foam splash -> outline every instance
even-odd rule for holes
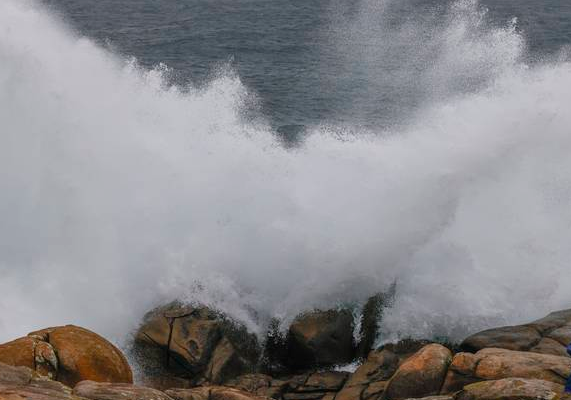
[[[475,1],[458,1],[441,36],[446,39],[436,63],[426,74],[437,87],[446,84],[446,74],[437,74],[439,64],[470,78],[471,70],[486,76],[464,93],[454,90],[427,100],[400,130],[359,133],[324,126],[314,128],[300,149],[284,150],[265,121],[243,118],[257,100],[231,71],[223,71],[204,88],[168,86],[164,67],[148,72],[73,34],[34,3],[18,0],[0,2],[0,294],[0,342],[40,327],[68,323],[79,323],[121,343],[150,307],[176,298],[188,301],[200,301],[224,310],[260,334],[272,316],[287,322],[303,309],[359,303],[397,281],[396,303],[383,320],[383,341],[402,336],[459,338],[467,332],[500,322],[513,324],[570,304],[571,189],[570,133],[571,65],[567,61],[529,67],[519,61],[525,46],[512,26],[495,29],[467,19],[465,10],[478,9]]]

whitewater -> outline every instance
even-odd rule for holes
[[[262,336],[271,317],[279,317],[284,326],[302,310],[350,305],[357,310],[368,297],[396,283],[394,306],[385,312],[379,342],[408,336],[430,338],[442,335],[456,340],[485,327],[527,321],[553,310],[571,307],[571,172],[571,64],[563,50],[557,59],[528,63],[525,39],[511,20],[502,27],[489,26],[484,9],[474,0],[459,0],[450,8],[447,23],[430,37],[435,58],[412,87],[423,88],[423,103],[404,123],[375,130],[321,123],[310,127],[301,145],[286,149],[264,116],[256,115],[260,100],[230,67],[220,67],[206,85],[180,87],[171,83],[168,64],[150,70],[72,31],[35,1],[1,0],[0,15],[0,343],[38,328],[69,323],[85,326],[123,345],[148,309],[174,299],[204,303],[228,313]],[[415,37],[399,35],[398,40],[415,41]]]

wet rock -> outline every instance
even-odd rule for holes
[[[103,382],[132,382],[132,372],[126,359],[119,349],[100,336],[86,329],[72,325],[49,328],[31,333],[26,337],[22,338],[0,345],[0,361],[12,365],[30,367],[40,374],[57,380],[69,386],[73,386],[78,382],[84,380],[91,380]]]
[[[356,354],[353,339],[353,330],[354,326],[352,313],[348,310],[330,310],[326,311],[315,311],[301,315],[291,325],[288,334],[288,357],[290,366],[295,369],[319,366],[323,367],[347,363],[353,360]]]
[[[95,400],[172,400],[168,395],[155,389],[130,384],[112,383],[104,383],[89,381],[83,381],[78,383],[73,390],[74,395],[88,399]]]
[[[0,399],[5,400],[20,400],[24,399],[31,400],[82,400],[73,395],[71,389],[59,382],[48,380],[29,368],[21,366],[16,367],[0,363]]]
[[[401,361],[400,355],[394,352],[395,347],[394,346],[372,351],[371,351],[363,364],[350,376],[342,389],[336,397],[336,400],[351,400],[363,398],[370,398],[374,395],[381,395],[381,390],[384,392],[386,385],[386,381],[391,378],[396,371]]]
[[[566,350],[566,346],[561,345],[558,341],[547,337],[544,337],[534,346],[529,350],[532,352],[555,355],[565,357],[569,357],[569,356]]]
[[[412,399],[413,398],[405,399],[408,400],[454,400],[454,397],[450,395],[439,395],[435,396],[428,396],[428,397]]]
[[[189,389],[176,389],[165,391],[173,400],[268,400],[267,398],[254,395],[250,393],[243,391],[237,389],[219,386],[206,386]]]
[[[333,371],[323,371],[311,374],[303,385],[303,386],[297,389],[298,392],[311,392],[315,391],[328,392],[336,392],[342,388],[349,375],[347,372]]]
[[[571,324],[568,324],[554,330],[547,334],[546,337],[549,338],[553,339],[560,343],[561,345],[566,346],[571,343]]]
[[[452,358],[452,354],[448,348],[438,344],[431,344],[424,347],[411,357],[401,364],[396,372],[389,382],[384,393],[384,398],[389,400],[413,397],[422,397],[439,394]]]
[[[488,380],[496,380],[513,377],[531,379],[539,379],[559,384],[564,384],[567,378],[571,373],[571,358],[530,352],[521,352],[502,349],[484,349],[475,354],[477,366],[474,371],[474,377],[479,379]]]
[[[501,348],[511,350],[524,351],[528,350],[537,344],[542,338],[538,330],[533,327],[527,326],[511,326],[486,330],[475,334],[465,339],[460,346],[464,351],[475,352],[485,348]]]
[[[173,303],[148,313],[136,335],[134,347],[134,354],[149,375],[166,375],[170,374],[191,379],[196,383],[208,382],[218,384],[244,373],[253,372],[259,356],[259,350],[256,338],[253,334],[248,333],[245,327],[238,325],[221,314],[205,307],[197,307]]]
[[[481,382],[468,385],[455,397],[455,400],[554,400],[559,399],[563,390],[563,386],[552,382],[542,380],[514,378],[509,378],[500,380]]]
[[[473,353],[457,353],[453,358],[448,370],[444,383],[441,389],[441,393],[443,394],[456,392],[462,389],[466,385],[482,380],[474,376],[478,360],[478,359]]]
[[[545,317],[525,325],[526,326],[531,327],[537,330],[541,335],[545,336],[549,332],[553,331],[553,330],[568,324],[571,324],[571,309],[552,312]]]

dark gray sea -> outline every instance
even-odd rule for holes
[[[172,75],[178,84],[192,83],[198,85],[207,80],[220,68],[231,67],[250,90],[259,97],[263,113],[280,132],[293,133],[304,126],[326,121],[333,124],[374,125],[395,123],[425,99],[423,95],[427,80],[421,76],[440,51],[442,40],[433,38],[450,26],[451,2],[436,0],[122,0],[44,0],[47,4],[79,33],[106,45],[127,57],[134,57],[144,66],[151,67],[164,63],[173,70]],[[493,28],[502,29],[517,17],[515,28],[526,42],[525,57],[531,62],[553,56],[571,42],[571,2],[559,0],[483,0],[470,13],[481,13],[482,22],[469,21],[470,35],[481,35]],[[454,84],[462,91],[475,84],[473,76],[467,81]]]

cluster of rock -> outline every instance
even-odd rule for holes
[[[285,335],[268,340],[270,349],[261,349],[256,337],[220,314],[206,308],[172,304],[150,312],[136,335],[133,352],[145,365],[141,386],[133,385],[131,369],[120,351],[100,336],[79,327],[69,326],[45,329],[0,346],[0,400],[46,400],[50,399],[83,400],[401,400],[410,399],[441,400],[561,400],[564,382],[571,373],[571,359],[564,350],[571,341],[571,310],[560,311],[526,325],[487,330],[471,336],[452,350],[442,344],[408,340],[371,350],[353,373],[336,370],[334,366],[358,358],[363,345],[352,341],[353,319],[345,310],[318,311],[300,316]],[[267,360],[277,356],[276,364]]]

